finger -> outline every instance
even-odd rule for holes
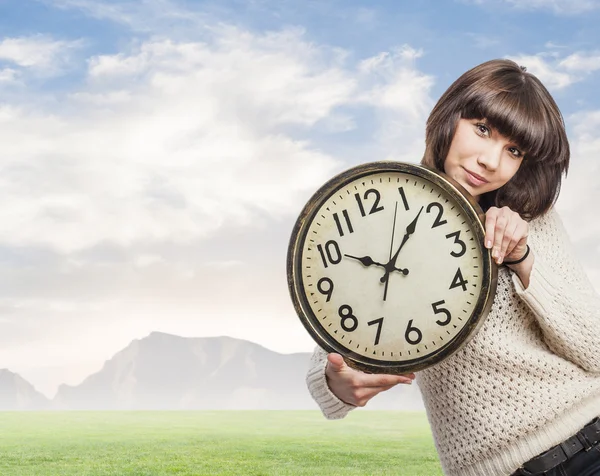
[[[510,260],[517,260],[521,258],[526,251],[527,240],[528,236],[529,227],[526,221],[522,221],[517,228],[513,237],[514,246],[512,242],[505,256],[507,257],[510,256]]]
[[[500,261],[500,252],[502,244],[508,223],[508,218],[506,214],[502,213],[497,217],[494,228],[494,240],[492,252],[492,257],[495,258],[498,265]]]
[[[327,357],[328,362],[328,366],[330,370],[336,372],[341,372],[343,371],[348,367],[341,355],[336,353],[329,353]]]
[[[369,388],[382,388],[387,387],[394,386],[401,383],[406,384],[410,384],[414,380],[409,377],[404,376],[400,375],[380,374],[365,374],[361,380],[361,386]]]
[[[516,245],[518,241],[516,238],[519,225],[518,222],[513,220],[508,222],[501,245],[499,260],[499,264],[501,264],[505,257],[510,254]]]
[[[485,223],[485,234],[484,243],[486,248],[491,249],[494,241],[494,235],[495,227],[497,216],[498,209],[494,207],[491,207],[486,214]]]

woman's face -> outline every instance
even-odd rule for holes
[[[519,168],[523,159],[524,153],[518,146],[489,125],[485,119],[460,119],[459,121],[444,164],[444,172],[458,182],[478,200],[482,194],[499,189],[513,177]]]

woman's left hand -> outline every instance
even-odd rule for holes
[[[485,231],[485,246],[492,249],[492,258],[500,265],[504,260],[513,261],[518,260],[524,256],[527,250],[527,239],[529,231],[529,224],[517,213],[506,206],[501,208],[492,207],[486,212]]]

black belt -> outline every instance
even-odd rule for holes
[[[533,458],[527,462],[514,474],[528,476],[542,474],[565,462],[574,455],[583,450],[587,451],[600,442],[600,418],[595,418],[576,434],[547,451]]]

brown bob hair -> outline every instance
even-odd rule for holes
[[[515,176],[500,189],[483,195],[479,203],[485,211],[491,206],[508,206],[524,218],[530,220],[543,214],[551,208],[559,195],[562,175],[568,172],[570,151],[563,118],[558,107],[548,91],[537,78],[511,60],[499,59],[486,62],[466,72],[449,87],[434,107],[427,121],[426,130],[426,148],[422,163],[443,172],[445,159],[448,153],[459,119],[484,119],[501,134],[515,142],[524,153],[524,158]]]

